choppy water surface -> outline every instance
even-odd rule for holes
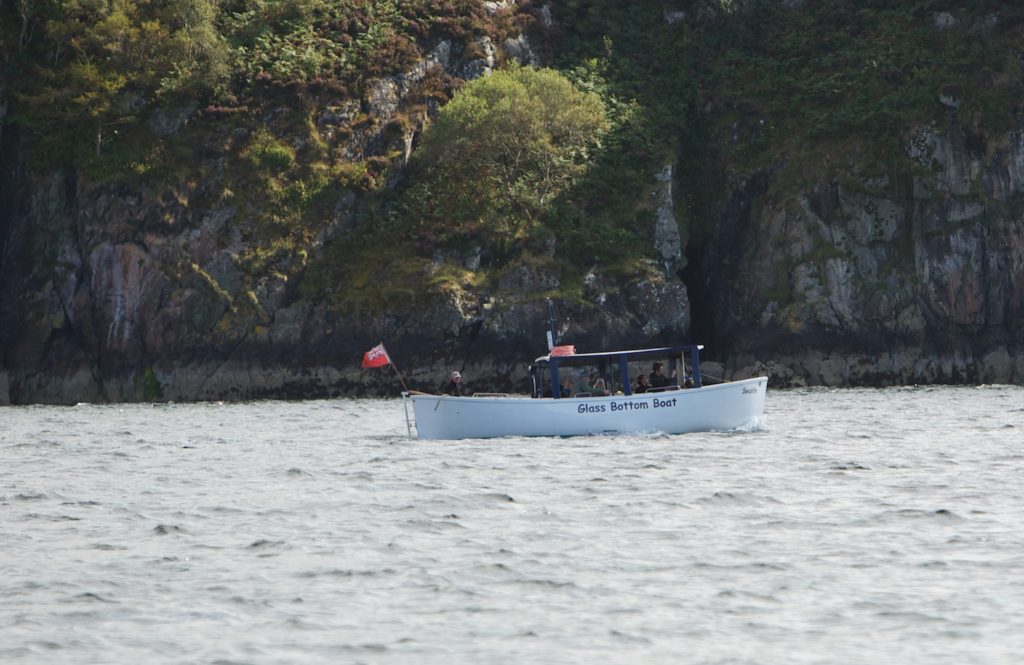
[[[1020,663],[1024,652],[1024,389],[982,388],[769,392],[763,431],[676,436],[428,442],[408,441],[400,401],[0,408],[0,661],[7,663],[165,662],[300,663]]]

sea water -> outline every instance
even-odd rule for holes
[[[408,440],[401,401],[387,400],[0,408],[0,663],[24,663],[1007,663],[1024,663],[1024,389],[1008,387],[769,391],[764,422],[752,432],[424,442]]]

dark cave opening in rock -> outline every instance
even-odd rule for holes
[[[689,338],[692,343],[705,345],[713,355],[714,353],[715,330],[713,310],[709,295],[709,276],[705,274],[702,268],[704,249],[704,243],[702,239],[690,237],[685,247],[686,266],[677,273],[686,286],[690,309],[690,325]]]

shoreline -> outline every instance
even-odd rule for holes
[[[297,367],[230,361],[186,365],[165,371],[157,368],[143,373],[128,373],[98,381],[89,369],[81,366],[61,375],[0,370],[0,405],[43,405],[235,402],[397,397],[402,390],[392,373],[360,370],[355,364],[343,368],[324,365]],[[703,361],[702,374],[708,378],[734,381],[767,374],[770,390],[810,388],[875,388],[941,386],[1024,385],[1024,355],[1011,355],[1004,348],[977,358],[960,354],[928,355],[914,354],[907,350],[873,355],[809,351],[801,355],[762,360],[740,353],[725,362]],[[526,392],[527,374],[506,371],[517,364],[469,358],[459,366],[474,391]],[[425,367],[403,367],[403,373],[410,388],[427,392],[437,390],[452,364],[437,359]]]

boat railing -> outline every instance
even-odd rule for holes
[[[679,386],[671,385],[666,386],[658,387],[651,387],[646,390],[647,393],[658,392],[662,392],[673,391],[681,389]]]
[[[401,393],[403,404],[403,410],[404,410],[407,427],[407,433],[410,439],[413,438],[412,430],[413,428],[413,422],[409,415],[408,404],[410,393],[410,391],[404,391]]]
[[[496,397],[507,398],[511,396],[509,393],[499,392],[476,392],[472,394],[472,397]]]

